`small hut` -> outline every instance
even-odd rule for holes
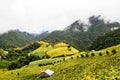
[[[49,69],[48,69],[44,71],[43,70],[40,74],[40,77],[43,78],[49,77],[55,72]]]
[[[92,53],[96,52],[94,51],[96,50],[91,50]]]

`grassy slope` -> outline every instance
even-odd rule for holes
[[[52,46],[48,43],[42,41],[38,42],[42,45],[41,46],[35,50],[29,53],[28,55],[32,55],[30,54],[35,55],[36,55],[41,57],[47,55],[50,57],[56,57],[64,55],[68,55],[77,54],[79,51],[76,49],[72,47],[70,47],[70,51],[67,46],[69,45],[61,42],[62,43],[58,43],[53,46]]]
[[[112,80],[116,78],[119,78],[120,80],[120,45],[119,45],[111,48],[109,48],[99,51],[97,51],[94,57],[90,56],[91,53],[87,53],[89,54],[89,57],[77,58],[74,55],[73,59],[66,60],[64,63],[64,61],[57,63],[53,65],[52,64],[50,65],[39,67],[37,63],[36,64],[32,64],[33,62],[28,66],[22,67],[24,68],[8,71],[4,71],[4,73],[1,69],[0,74],[0,80]],[[47,78],[42,78],[44,79],[39,78],[38,74],[42,71],[49,68],[55,71],[55,72],[51,77]],[[112,49],[116,49],[117,52],[118,53],[113,55],[111,52]],[[111,53],[108,55],[106,55],[105,52],[107,50]],[[98,55],[99,52],[103,52],[101,53],[105,55],[99,56]]]
[[[35,55],[41,57],[47,55],[44,53],[47,53],[45,52],[49,50],[52,49],[51,45],[49,45],[49,43],[41,41],[39,41],[39,43],[41,46],[28,54],[29,55]]]
[[[72,50],[68,50],[68,47],[58,47],[60,48],[53,49],[47,52],[47,55],[51,57],[55,57],[64,55],[68,55],[77,54],[79,51],[72,47],[70,49]]]
[[[5,60],[0,60],[0,69],[5,68],[7,68],[10,63],[9,61]]]

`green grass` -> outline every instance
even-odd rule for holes
[[[5,60],[0,60],[0,69],[5,68],[7,68],[10,63],[9,61]]]
[[[13,70],[9,71],[5,70],[4,73],[1,69],[0,72],[0,80],[115,80],[115,79],[119,80],[120,78],[120,45],[116,46],[115,46],[98,51],[95,51],[95,56],[91,56],[91,52],[83,52],[76,55],[66,57],[66,60],[61,62],[58,62],[53,65],[54,64],[45,65],[47,66],[41,66],[41,68],[38,64],[43,63],[47,63],[57,61],[64,58],[54,58],[41,60],[32,62],[27,66],[25,66],[20,69]],[[49,69],[48,68],[56,72],[50,77],[48,78],[40,78],[38,74],[42,71],[47,70],[45,69]],[[115,54],[114,55],[111,51],[114,49],[115,49],[117,53]],[[110,52],[109,55],[106,55],[106,50]],[[85,57],[85,53],[89,55],[89,57]],[[100,51],[102,54],[102,56],[99,56]],[[82,53],[84,56],[84,57],[80,57],[81,55]],[[79,56],[79,58],[76,57]],[[73,59],[70,58],[73,57]],[[18,74],[19,72],[19,76]]]
[[[61,58],[55,58],[45,59],[34,61],[29,64],[29,67],[38,67],[40,65],[38,64],[43,64],[44,65],[57,63],[58,61],[63,60],[62,56]]]
[[[62,43],[58,43],[53,46],[49,45],[50,44],[42,41],[40,41],[41,46],[33,51],[27,54],[30,55],[35,55],[41,57],[48,56],[52,58],[53,57],[65,56],[74,55],[72,54],[77,54],[79,51],[71,46],[69,47],[71,48],[68,48],[68,44]]]

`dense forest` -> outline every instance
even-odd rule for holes
[[[6,33],[0,35],[0,48],[5,49],[19,47],[21,47],[25,45],[34,41],[35,41],[35,39],[29,35],[21,33],[19,30],[11,30]]]
[[[95,49],[96,50],[104,49],[105,48],[110,47],[115,45],[120,44],[120,29],[113,31],[111,31],[105,34],[100,36],[92,42],[92,43],[89,48],[89,50]]]

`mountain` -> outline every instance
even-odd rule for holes
[[[1,34],[0,37],[0,48],[6,49],[9,48],[20,47],[32,42],[36,40],[29,34],[23,33],[18,30],[11,30],[6,33]]]
[[[71,31],[74,32],[72,31],[84,32],[88,31],[89,25],[85,24],[79,20],[76,21],[69,26],[65,28],[65,31]]]
[[[110,47],[115,45],[120,44],[120,29],[112,31],[111,31],[105,34],[100,36],[92,42],[92,43],[89,48],[89,50],[95,49],[96,50],[104,49],[105,48]]]
[[[89,22],[90,23],[86,24],[83,22],[82,22],[79,20],[76,21],[69,26],[64,29],[63,31],[54,31],[48,35],[48,36],[43,39],[44,40],[48,41],[49,42],[54,43],[62,41],[68,43],[69,43],[76,48],[80,50],[87,50],[89,45],[91,44],[91,42],[99,36],[105,34],[107,32],[120,28],[120,24],[117,22],[107,22],[107,23],[103,20],[105,19],[102,19],[100,15],[96,16],[93,16],[89,17]]]
[[[40,40],[48,36],[49,35],[49,31],[45,31],[40,34],[38,34],[34,35],[37,40]]]

